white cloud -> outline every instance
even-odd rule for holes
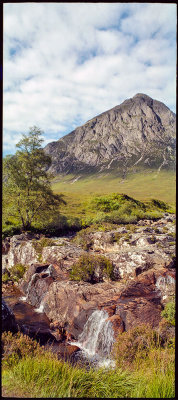
[[[175,81],[176,73],[176,44],[175,40],[176,22],[176,8],[174,4],[144,3],[21,3],[13,4],[4,4],[4,149],[11,152],[15,151],[14,145],[19,139],[19,133],[27,132],[30,126],[36,125],[45,131],[45,142],[56,140],[96,115],[111,108],[139,92],[145,93],[164,102],[175,111],[176,87]]]

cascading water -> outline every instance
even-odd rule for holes
[[[24,301],[28,301],[28,299],[32,286],[39,277],[40,279],[40,277],[39,273],[34,273],[32,276],[27,288],[27,292],[26,296],[21,297],[20,301],[21,300]],[[42,300],[39,307],[36,310],[36,312],[42,313],[44,311],[44,307],[43,298]],[[47,276],[52,276],[52,265],[49,265],[45,272],[45,273],[49,275]]]
[[[84,356],[93,361],[97,361],[97,364],[101,366],[113,366],[114,362],[110,358],[111,349],[114,342],[114,335],[111,322],[107,321],[108,315],[106,311],[96,310],[92,314],[87,321],[85,325],[82,333],[80,334],[77,342],[70,342],[70,344],[75,344],[81,349]]]
[[[26,296],[21,297],[20,300],[24,301],[28,301],[28,297],[30,293],[31,288],[36,279],[38,279],[39,275],[38,273],[34,273],[32,276],[27,288],[27,292]]]
[[[164,289],[164,290],[166,289],[168,285],[175,285],[175,279],[171,276],[169,275],[165,277],[163,276],[159,276],[156,282],[156,285],[158,289]]]

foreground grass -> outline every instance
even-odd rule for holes
[[[17,390],[17,393],[28,393],[29,397],[49,397],[53,398],[74,397],[87,397],[91,398],[96,397],[102,398],[115,397],[129,397],[135,385],[135,381],[129,372],[119,370],[115,371],[111,370],[106,371],[102,369],[96,370],[91,369],[88,371],[78,367],[73,367],[67,363],[55,359],[49,355],[43,355],[37,359],[35,358],[27,357],[19,361],[19,363],[13,367],[4,369],[2,376],[2,383],[5,388],[6,393]]]
[[[49,353],[41,354],[35,357],[25,356],[13,365],[8,366],[4,365],[2,373],[2,379],[3,391],[6,397],[10,397],[14,393],[21,398],[25,397],[34,398],[63,398],[67,397],[86,398],[165,398],[172,398],[175,396],[174,389],[174,353],[173,349],[158,349],[149,353],[147,357],[142,360],[134,362],[131,367],[123,368],[118,367],[114,370],[99,369],[95,370],[91,368],[87,371],[83,368],[75,367],[66,362],[60,361],[53,355]]]

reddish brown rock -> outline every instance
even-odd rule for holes
[[[114,333],[115,338],[117,338],[117,337],[119,333],[123,333],[125,329],[124,326],[124,324],[120,316],[118,315],[113,315],[106,320],[110,321],[112,324],[112,326]]]

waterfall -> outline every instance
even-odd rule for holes
[[[171,285],[175,285],[175,280],[172,276],[168,275],[166,277],[162,276],[159,276],[156,282],[156,284],[157,288],[161,290],[161,289],[166,290],[167,288],[167,286]]]
[[[41,302],[38,308],[35,308],[34,311],[38,313],[43,313],[44,311],[44,307],[45,303],[44,299],[45,295],[44,295],[42,300],[41,301]]]
[[[39,273],[34,273],[32,276],[27,288],[27,292],[26,296],[23,296],[19,299],[23,301],[28,301],[28,297],[30,293],[31,288],[35,281],[36,280],[41,277]],[[53,267],[51,263],[46,270],[45,273],[49,274],[48,275],[48,276],[52,276],[53,271]],[[44,307],[43,300],[42,300],[40,305],[39,308],[36,309],[36,311],[40,313],[41,312],[43,312]]]
[[[36,280],[39,278],[39,274],[38,273],[34,273],[32,276],[27,288],[27,291],[26,296],[21,297],[20,300],[24,301],[28,301],[28,297],[30,293],[31,288],[33,284],[35,281]]]
[[[110,366],[108,365],[113,363],[110,359],[110,355],[113,343],[114,343],[114,335],[111,322],[107,321],[108,315],[106,311],[96,310],[91,315],[88,319],[84,327],[83,332],[79,336],[77,342],[70,342],[70,344],[74,344],[78,346],[82,350],[84,354],[87,358],[92,359],[97,358],[99,362],[98,365],[105,365]]]

